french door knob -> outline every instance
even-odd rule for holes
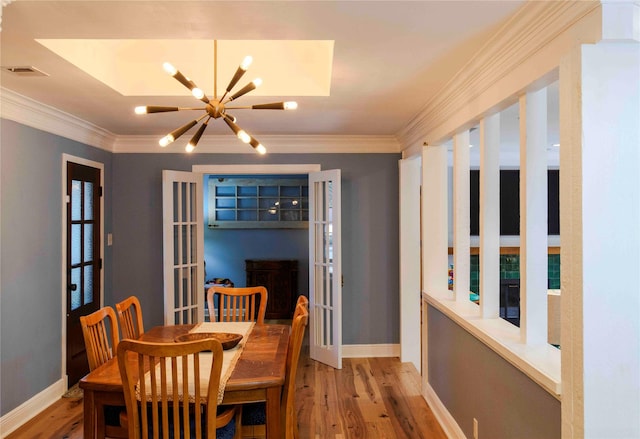
[[[71,284],[68,286],[68,290],[71,291],[76,291],[77,289],[77,284]]]

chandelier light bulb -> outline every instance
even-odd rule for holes
[[[293,110],[297,109],[298,105],[297,102],[294,101],[284,102],[284,109],[287,110]]]
[[[178,71],[177,70],[173,65],[168,62],[164,62],[166,63],[163,63],[163,68],[166,72],[172,76],[175,76]]]
[[[198,99],[202,99],[205,95],[203,91],[200,88],[196,87],[191,90],[194,97]]]
[[[139,107],[135,107],[135,114],[139,114],[139,115],[143,114],[147,114],[147,107],[145,106],[137,106]]]
[[[160,139],[159,144],[161,147],[165,147],[171,143],[175,140],[171,134],[170,134]]]
[[[266,149],[263,145],[259,143],[255,148],[258,153],[262,155],[266,154]]]
[[[257,78],[252,81],[254,85],[256,88],[260,86],[262,84],[262,80],[261,78]]]
[[[241,129],[241,130],[238,131],[237,136],[243,143],[249,143],[251,140],[251,136],[248,135],[245,131]]]
[[[252,60],[252,56],[248,55],[243,60],[240,66],[241,69],[245,71],[246,71],[251,64],[253,59]]]
[[[191,145],[193,144],[190,142],[186,145],[185,150],[187,153],[191,153],[195,148],[195,145]]]

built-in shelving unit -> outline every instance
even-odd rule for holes
[[[210,228],[308,228],[308,180],[304,178],[232,178],[210,177],[208,185],[209,193],[209,215],[208,224]]]

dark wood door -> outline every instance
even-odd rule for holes
[[[79,320],[80,316],[89,314],[99,309],[101,298],[100,270],[102,269],[100,232],[101,204],[100,169],[69,162],[67,166],[67,240],[66,244],[67,254],[66,268],[67,302],[66,366],[69,386],[73,385],[89,371],[84,341]]]

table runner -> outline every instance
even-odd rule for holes
[[[236,347],[223,351],[223,361],[219,387],[218,392],[218,404],[221,404],[224,396],[224,389],[236,363],[241,354],[249,334],[256,322],[205,322],[198,324],[188,332],[193,333],[212,332],[241,334],[243,337]],[[210,370],[212,362],[212,354],[208,352],[199,353],[200,370],[201,375],[206,373],[207,377]],[[145,387],[150,393],[151,376],[150,371],[145,374]],[[205,395],[207,390],[208,380],[201,380],[201,394]],[[190,402],[194,402],[193,398],[194,390],[194,383],[189,383]],[[177,365],[178,377],[182,378],[182,361],[178,360]],[[156,376],[157,384],[160,385],[160,364],[156,365]],[[167,380],[171,380],[170,371],[170,360],[167,358]],[[141,400],[140,389],[140,382],[136,386],[136,397]],[[188,366],[192,371],[192,357],[189,357]],[[152,399],[148,392],[147,401]],[[182,395],[180,391],[179,399],[182,400]],[[179,381],[180,390],[183,384]]]

